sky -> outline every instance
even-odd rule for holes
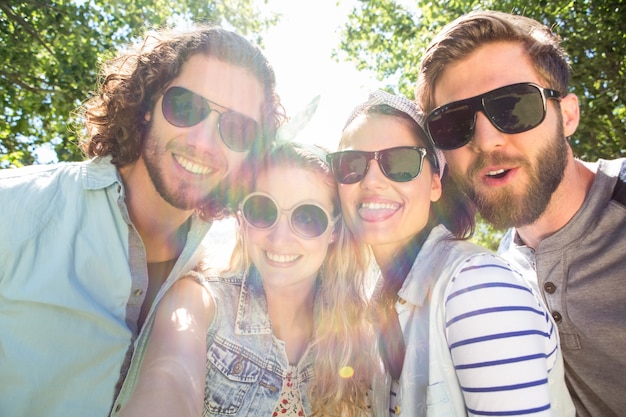
[[[306,128],[297,136],[296,140],[323,145],[331,150],[336,149],[343,126],[353,108],[360,102],[366,99],[368,92],[382,84],[371,74],[357,71],[354,64],[349,62],[336,63],[331,56],[332,50],[339,45],[339,30],[347,21],[348,15],[353,6],[358,3],[354,0],[318,0],[312,1],[268,0],[267,4],[262,6],[264,10],[278,12],[283,16],[277,26],[271,28],[263,37],[264,46],[263,50],[276,72],[278,93],[289,116],[293,116],[306,106],[315,96],[320,95],[320,100],[317,111]],[[264,0],[257,0],[262,4]]]

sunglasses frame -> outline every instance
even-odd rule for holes
[[[260,124],[255,120],[239,112],[231,110],[225,107],[226,111],[220,111],[214,108],[216,106],[223,107],[217,103],[216,103],[193,91],[181,86],[169,86],[162,95],[161,111],[166,121],[172,125],[179,128],[186,128],[194,126],[207,119],[211,112],[215,112],[218,113],[218,120],[217,125],[221,140],[228,148],[236,152],[245,152],[249,150],[254,146],[254,142],[259,139],[261,130]],[[193,96],[201,99],[205,104],[207,111],[205,116],[199,120],[189,125],[176,123],[175,121],[171,120],[166,111],[166,99],[169,103],[171,91],[181,90]],[[237,147],[235,143],[230,143],[225,137],[223,133],[221,124],[223,116],[230,114],[239,115],[248,120],[252,121],[254,124],[256,132],[255,136],[246,147]]]
[[[424,147],[420,146],[399,146],[376,151],[347,150],[335,152],[327,155],[327,160],[336,183],[349,185],[361,182],[367,174],[371,160],[375,160],[378,164],[381,171],[385,177],[392,181],[401,183],[413,181],[419,177],[422,171],[424,163],[424,159],[427,158],[432,162],[434,167],[438,165],[430,158],[428,150]],[[390,177],[390,175],[380,162],[381,156],[387,152],[401,149],[416,150],[420,156],[420,165],[417,174],[409,180],[404,181],[400,181]],[[344,182],[337,177],[333,160],[346,153],[351,153],[365,155],[366,160],[364,170],[357,181],[349,182]]]
[[[287,216],[288,221],[291,231],[299,237],[306,240],[311,240],[319,238],[327,234],[329,230],[332,230],[337,222],[341,218],[341,213],[334,217],[331,216],[326,209],[317,202],[310,200],[301,201],[288,209],[284,209],[278,205],[277,201],[269,194],[262,192],[252,192],[245,197],[239,204],[239,213],[244,222],[250,227],[256,230],[269,230],[275,227],[283,214]],[[326,229],[320,234],[316,236],[306,236],[299,232],[293,223],[293,215],[294,211],[303,206],[314,206],[318,208],[326,215],[327,221]],[[245,204],[253,197],[256,197],[261,196],[268,199],[274,204],[277,213],[276,218],[272,224],[266,227],[259,227],[252,224],[246,216],[244,208]]]
[[[508,85],[489,91],[473,97],[448,103],[434,109],[426,116],[425,123],[425,129],[432,143],[438,148],[444,150],[451,150],[460,148],[468,144],[472,139],[474,135],[476,120],[476,115],[479,111],[483,113],[495,128],[501,132],[508,134],[516,134],[531,130],[540,125],[545,119],[547,111],[547,100],[552,99],[561,100],[562,94],[558,91],[542,87],[540,85],[530,82],[523,82]],[[487,108],[486,103],[492,96],[497,95],[502,96],[501,92],[504,90],[513,90],[520,86],[528,87],[532,87],[540,94],[542,101],[542,118],[534,125],[520,129],[506,129],[499,125],[493,116],[489,112]],[[472,111],[473,117],[469,131],[465,134],[464,139],[454,146],[443,146],[437,142],[431,132],[430,125],[431,120],[435,117],[439,117],[452,108],[457,108],[468,104],[471,111]]]

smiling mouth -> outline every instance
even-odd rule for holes
[[[497,169],[499,170],[489,171],[485,174],[485,175],[490,178],[494,178],[499,179],[505,177],[509,171],[510,170],[501,169]]]
[[[301,255],[289,255],[277,254],[269,252],[266,251],[266,255],[269,260],[274,262],[281,263],[289,263],[293,262],[298,259]]]
[[[202,165],[192,161],[178,154],[174,154],[174,158],[179,164],[182,168],[191,173],[197,175],[206,175],[213,172],[213,168]]]
[[[398,204],[392,203],[379,203],[369,202],[367,203],[361,203],[360,208],[371,210],[396,210],[399,206]]]

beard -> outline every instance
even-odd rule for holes
[[[167,203],[176,208],[182,210],[189,210],[196,209],[208,203],[213,197],[213,193],[207,185],[204,192],[200,192],[197,184],[190,184],[183,181],[167,181],[167,175],[164,170],[164,161],[168,158],[172,157],[166,145],[161,145],[161,141],[156,137],[151,128],[144,139],[144,144],[141,155],[151,181],[157,192]]]
[[[543,214],[551,199],[554,192],[562,181],[567,163],[568,150],[561,123],[555,135],[547,140],[548,145],[540,151],[534,164],[529,160],[521,158],[508,158],[499,154],[480,154],[478,158],[470,168],[467,176],[458,176],[456,180],[459,186],[475,204],[482,217],[497,229],[525,226],[534,223]],[[529,175],[528,184],[522,193],[513,193],[508,187],[484,193],[472,182],[472,178],[476,178],[477,173],[486,166],[499,164],[520,166]]]

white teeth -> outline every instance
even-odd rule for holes
[[[361,204],[361,208],[363,208],[373,210],[378,210],[389,209],[393,210],[397,209],[398,205],[399,204],[389,203],[380,203],[371,202],[367,203],[363,203]]]
[[[205,175],[212,172],[212,168],[201,165],[191,161],[179,155],[174,155],[175,158],[180,165],[186,170],[194,174],[201,175]]]
[[[292,262],[299,258],[299,255],[284,255],[267,252],[266,252],[268,259],[274,262],[283,263],[287,263]]]
[[[499,175],[505,172],[505,170],[503,169],[497,169],[499,170],[491,171],[487,172],[486,175],[489,176],[494,176]]]

